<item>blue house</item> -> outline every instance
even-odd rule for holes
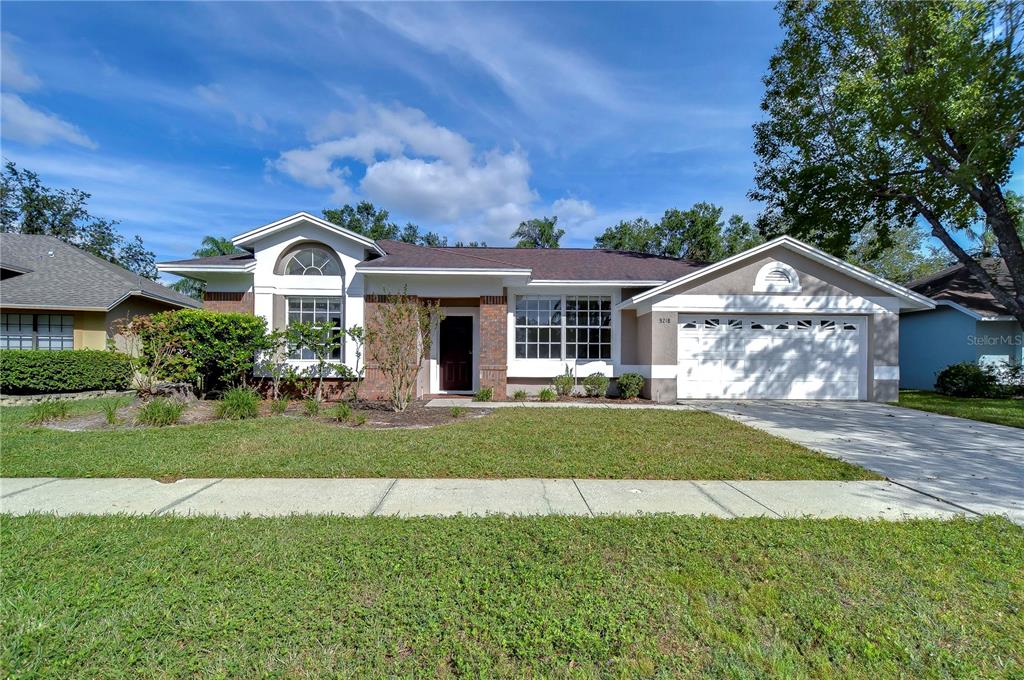
[[[906,312],[900,316],[900,388],[931,390],[934,386],[937,373],[948,365],[967,361],[990,365],[1021,364],[1024,339],[1021,326],[963,266],[958,264],[912,282],[907,287],[936,301],[937,305],[933,310]],[[1000,286],[1012,291],[1009,274],[1004,261],[998,258],[986,258],[980,262]]]

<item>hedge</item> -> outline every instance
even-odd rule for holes
[[[124,354],[111,351],[93,350],[53,351],[45,350],[0,350],[0,392],[7,394],[38,394],[87,391],[94,390],[124,390],[130,386],[133,374],[130,358]]]

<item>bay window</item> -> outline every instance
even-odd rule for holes
[[[301,296],[288,296],[287,301],[287,321],[289,325],[296,323],[331,323],[331,331],[339,340],[339,347],[332,352],[331,359],[341,360],[342,316],[342,297]],[[316,358],[309,349],[302,349],[291,352],[290,357],[294,359],[312,360]]]
[[[515,358],[520,359],[611,359],[611,296],[517,296],[515,308]]]

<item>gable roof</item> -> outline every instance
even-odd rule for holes
[[[232,242],[236,247],[246,248],[251,246],[254,242],[271,234],[291,227],[300,222],[307,221],[317,226],[350,239],[382,255],[384,251],[370,238],[339,226],[333,223],[306,212],[299,212],[294,214],[244,233],[233,238]]]
[[[1009,316],[1008,310],[998,303],[992,295],[966,268],[963,264],[958,263],[927,276],[919,278],[907,284],[910,289],[940,302],[950,303],[978,319]],[[1000,258],[983,258],[979,262],[1000,287],[1012,292],[1012,281],[1005,261]]]
[[[4,279],[0,285],[0,305],[4,308],[28,308],[108,311],[127,298],[137,296],[155,300],[177,307],[200,307],[202,303],[156,282],[131,272],[51,236],[5,233],[0,235],[0,249],[3,253],[3,268],[15,271],[20,268],[26,272]]]
[[[681,285],[713,276],[717,272],[745,260],[755,258],[776,247],[784,247],[841,272],[851,277],[878,288],[906,302],[909,308],[918,309],[929,309],[934,307],[934,302],[924,296],[830,255],[816,248],[788,236],[781,236],[765,243],[638,294],[620,304],[620,308],[631,308],[638,304],[664,294]]]
[[[478,270],[482,272],[530,274],[533,281],[612,281],[638,285],[655,285],[707,265],[692,261],[625,251],[568,248],[537,249],[483,247],[435,247],[421,246],[395,241],[379,241],[387,255],[359,264],[357,269],[368,273],[390,271],[408,273],[449,269]]]

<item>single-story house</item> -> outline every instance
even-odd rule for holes
[[[108,339],[113,337],[116,321],[171,309],[202,306],[200,302],[153,281],[135,274],[51,236],[4,233],[0,235],[0,349],[43,349],[47,350],[106,349]]]
[[[976,362],[993,366],[1021,363],[1024,338],[1021,326],[970,273],[961,263],[907,284],[911,289],[934,300],[937,304],[933,310],[907,311],[900,319],[900,353],[901,387],[913,389],[933,389],[938,372],[950,365],[963,362]],[[1001,258],[984,258],[980,263],[1001,287],[1012,290],[1009,272]]]
[[[887,401],[897,398],[900,311],[934,308],[932,300],[785,236],[712,265],[678,259],[602,249],[534,249],[417,246],[394,241],[377,242],[306,213],[298,213],[236,236],[232,241],[246,253],[161,263],[160,271],[205,280],[207,308],[249,312],[264,317],[274,329],[296,321],[330,321],[340,328],[374,322],[376,305],[387,304],[387,294],[402,293],[438,301],[444,312],[419,379],[418,394],[469,393],[488,385],[500,396],[517,390],[538,391],[568,367],[580,378],[596,372],[614,379],[628,371],[646,377],[645,396],[664,403],[689,398],[841,399]],[[381,375],[368,363],[362,395],[382,393]],[[337,359],[355,367],[355,349],[350,345],[342,347]],[[299,366],[310,360],[294,357]]]

